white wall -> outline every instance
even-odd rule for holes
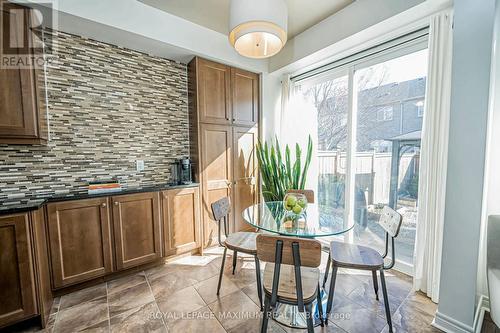
[[[281,77],[276,74],[271,74],[263,73],[261,76],[261,94],[262,98],[261,131],[263,141],[268,141],[273,140],[276,135],[278,134],[280,126],[280,120],[279,118],[281,106]]]
[[[490,67],[495,0],[454,0],[454,7],[452,89],[446,199],[440,295],[440,301],[435,320],[436,325],[450,332],[469,332],[473,330],[476,299],[477,264],[478,259],[483,189],[490,77]]]

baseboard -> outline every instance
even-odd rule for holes
[[[476,311],[474,319],[474,332],[476,333],[480,333],[481,331],[482,326],[484,318],[485,311],[490,311],[489,306],[489,300],[488,296],[482,295],[479,298],[479,299],[478,303],[476,307]]]
[[[443,314],[436,312],[435,317],[431,325],[447,333],[474,333],[474,327],[467,325],[452,318]]]

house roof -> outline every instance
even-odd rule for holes
[[[407,133],[400,135],[387,139],[387,140],[392,141],[417,141],[421,140],[421,130],[417,130],[419,131],[415,131]]]

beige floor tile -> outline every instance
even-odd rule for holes
[[[113,317],[119,314],[138,307],[151,302],[155,300],[148,284],[146,282],[141,284],[137,285],[112,294],[108,296],[109,312],[110,317]]]
[[[248,285],[242,288],[241,287],[241,291],[245,293],[256,305],[260,307],[260,304],[258,296],[257,284],[255,281],[255,283]],[[262,294],[263,300],[262,300],[264,303],[264,293],[262,290]]]
[[[193,285],[194,281],[190,279],[184,277],[181,272],[176,271],[169,274],[160,276],[156,275],[153,279],[148,277],[148,281],[151,287],[155,299],[163,299],[176,292],[180,290]]]
[[[407,302],[405,301],[391,318],[395,326],[399,326],[400,330],[411,332],[426,332],[426,329],[431,329],[431,324],[434,318],[432,314],[426,312],[415,306],[414,302]]]
[[[170,320],[167,318],[176,318],[181,317],[187,313],[191,313],[207,305],[200,296],[194,287],[190,286],[174,293],[165,298],[156,300],[160,310],[167,319],[167,325]]]
[[[106,301],[106,297],[102,297],[83,303],[74,305],[68,308],[59,311],[54,328],[54,332],[60,333],[81,331],[82,330],[99,324],[108,320],[108,309]]]
[[[255,320],[261,313],[259,307],[245,294],[241,291],[237,291],[225,296],[213,303],[209,304],[210,308],[226,330],[230,330],[248,320]]]
[[[417,308],[427,313],[432,316],[434,316],[437,310],[437,304],[433,303],[430,298],[427,297],[427,296],[420,292],[411,292],[407,299],[405,301],[405,306],[411,306],[415,308]]]
[[[347,298],[339,295],[334,297],[333,310],[329,317],[329,320],[344,330],[350,333],[368,333],[372,332],[377,333],[381,331],[386,325],[386,319],[376,314],[376,312],[369,310]]]
[[[204,307],[186,315],[173,321],[167,321],[167,326],[170,332],[195,333],[202,332],[209,333],[224,333],[226,332],[215,316],[211,311],[208,306]]]
[[[113,332],[123,333],[132,332],[168,332],[161,317],[158,313],[158,308],[155,302],[151,302],[130,310],[114,317],[110,318],[110,331]]]
[[[107,282],[107,291],[108,295],[118,292],[122,291],[129,288],[146,282],[145,273],[141,272],[139,273],[125,276],[121,278],[113,280]]]
[[[262,318],[254,318],[256,319],[251,319],[243,322],[235,327],[226,331],[229,333],[259,333],[261,330],[262,322]],[[268,320],[267,333],[286,333],[286,330],[276,322],[273,320]],[[304,329],[300,331],[305,333]]]
[[[218,280],[218,274],[204,281],[198,283],[193,286],[198,292],[205,302],[208,304],[212,303],[218,299],[236,291],[239,290],[238,286],[231,280],[223,276],[219,296],[216,294],[217,290]]]
[[[99,285],[87,288],[65,295],[61,297],[59,310],[63,310],[75,305],[77,305],[89,301],[106,296],[106,284],[103,283]]]

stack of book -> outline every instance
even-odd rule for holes
[[[121,191],[121,189],[122,189],[120,184],[117,180],[113,179],[114,180],[101,181],[97,181],[89,182],[88,189],[88,194],[101,194],[115,192]]]

